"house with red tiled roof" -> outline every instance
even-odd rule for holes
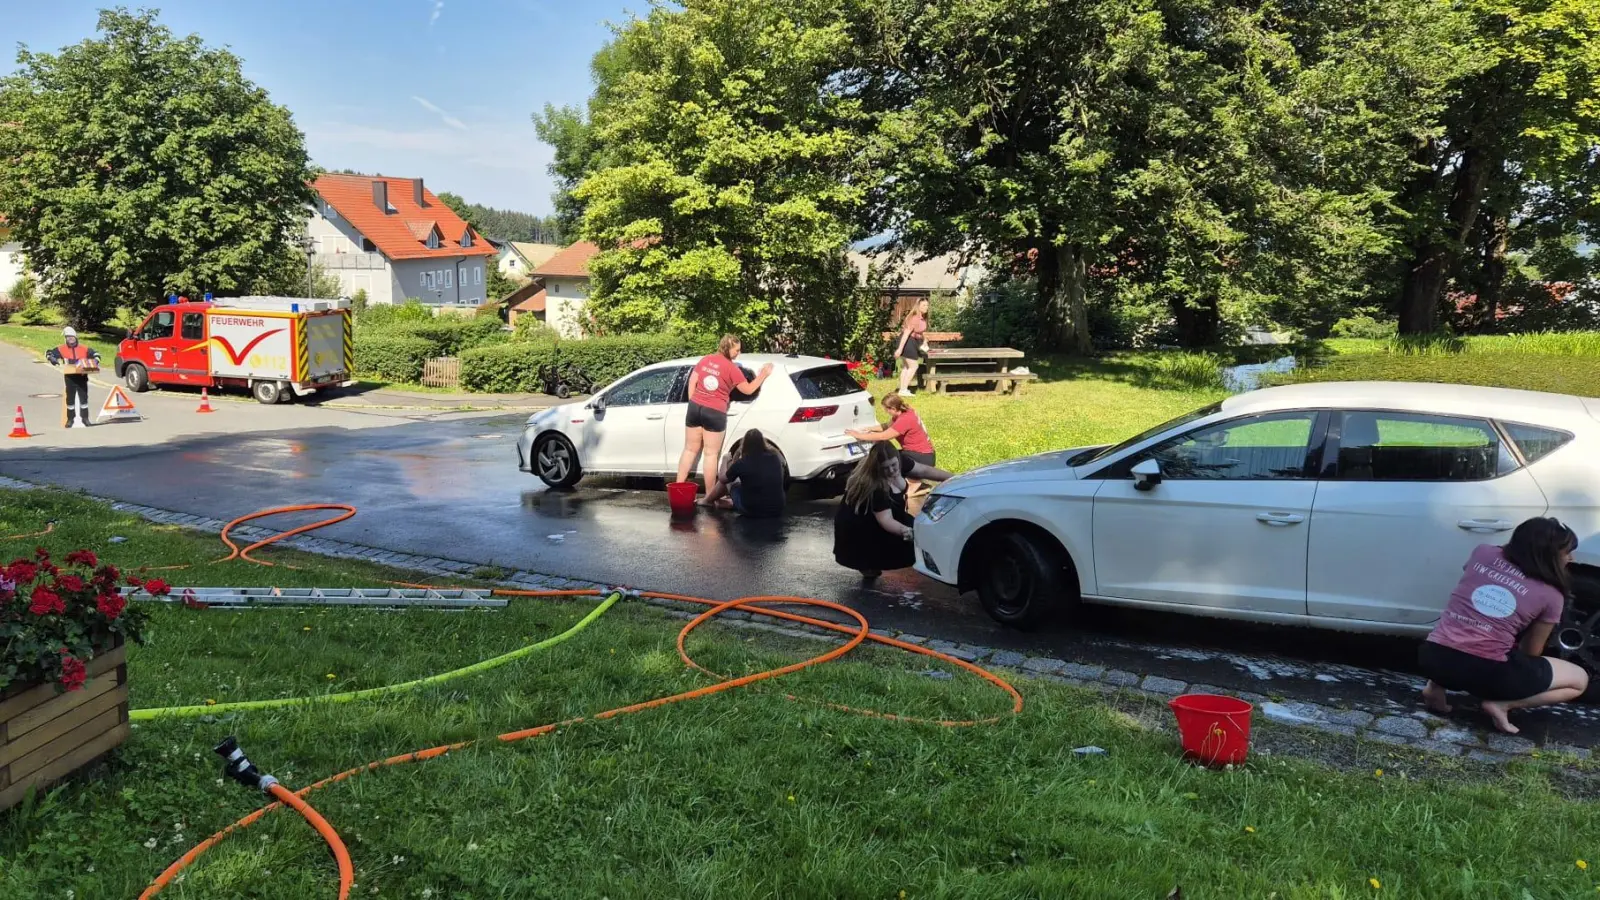
[[[589,295],[589,261],[600,252],[598,246],[590,242],[577,242],[565,248],[541,264],[533,271],[532,276],[536,282],[542,282],[544,289],[544,321],[564,338],[582,337],[582,311]]]
[[[487,301],[486,266],[495,264],[499,251],[426,188],[422,179],[325,173],[312,184],[318,198],[307,228],[316,263],[341,282],[346,297],[365,290],[369,304],[399,304],[413,297],[430,306],[445,308],[476,308]]]

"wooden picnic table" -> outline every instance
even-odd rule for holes
[[[1022,384],[1037,378],[1034,373],[1015,373],[1008,371],[1014,362],[1022,360],[1026,355],[1021,351],[1011,348],[953,348],[930,350],[921,374],[925,388],[940,393],[946,393],[950,384],[989,385],[989,390],[999,393],[1019,393]]]

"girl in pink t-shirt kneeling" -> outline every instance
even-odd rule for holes
[[[1581,696],[1587,688],[1588,674],[1576,664],[1543,656],[1553,628],[1560,620],[1571,589],[1567,566],[1578,542],[1574,531],[1554,518],[1533,518],[1518,526],[1506,546],[1482,545],[1475,549],[1464,567],[1464,573],[1434,629],[1419,651],[1419,666],[1430,679],[1423,691],[1424,702],[1435,712],[1450,712],[1446,690],[1464,691],[1480,699],[1483,710],[1500,730],[1514,735],[1519,730],[1507,720],[1508,711],[1568,702]]]

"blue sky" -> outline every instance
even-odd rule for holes
[[[253,3],[218,0],[149,0],[163,23],[178,35],[197,33],[211,46],[227,46],[242,59],[244,73],[292,111],[314,162],[327,168],[423,178],[433,191],[448,190],[480,204],[543,214],[551,211],[550,149],[536,139],[529,116],[545,104],[579,104],[590,94],[589,60],[610,35],[607,23],[624,21],[630,11],[647,12],[647,0],[265,0]],[[15,45],[22,42],[34,51],[53,51],[93,35],[98,10],[119,0],[50,0],[40,3],[0,0],[0,73],[15,70]],[[132,9],[139,0],[123,0]]]

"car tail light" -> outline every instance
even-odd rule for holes
[[[802,407],[797,409],[790,419],[790,423],[803,423],[820,421],[836,413],[840,407],[836,405],[828,406]]]

